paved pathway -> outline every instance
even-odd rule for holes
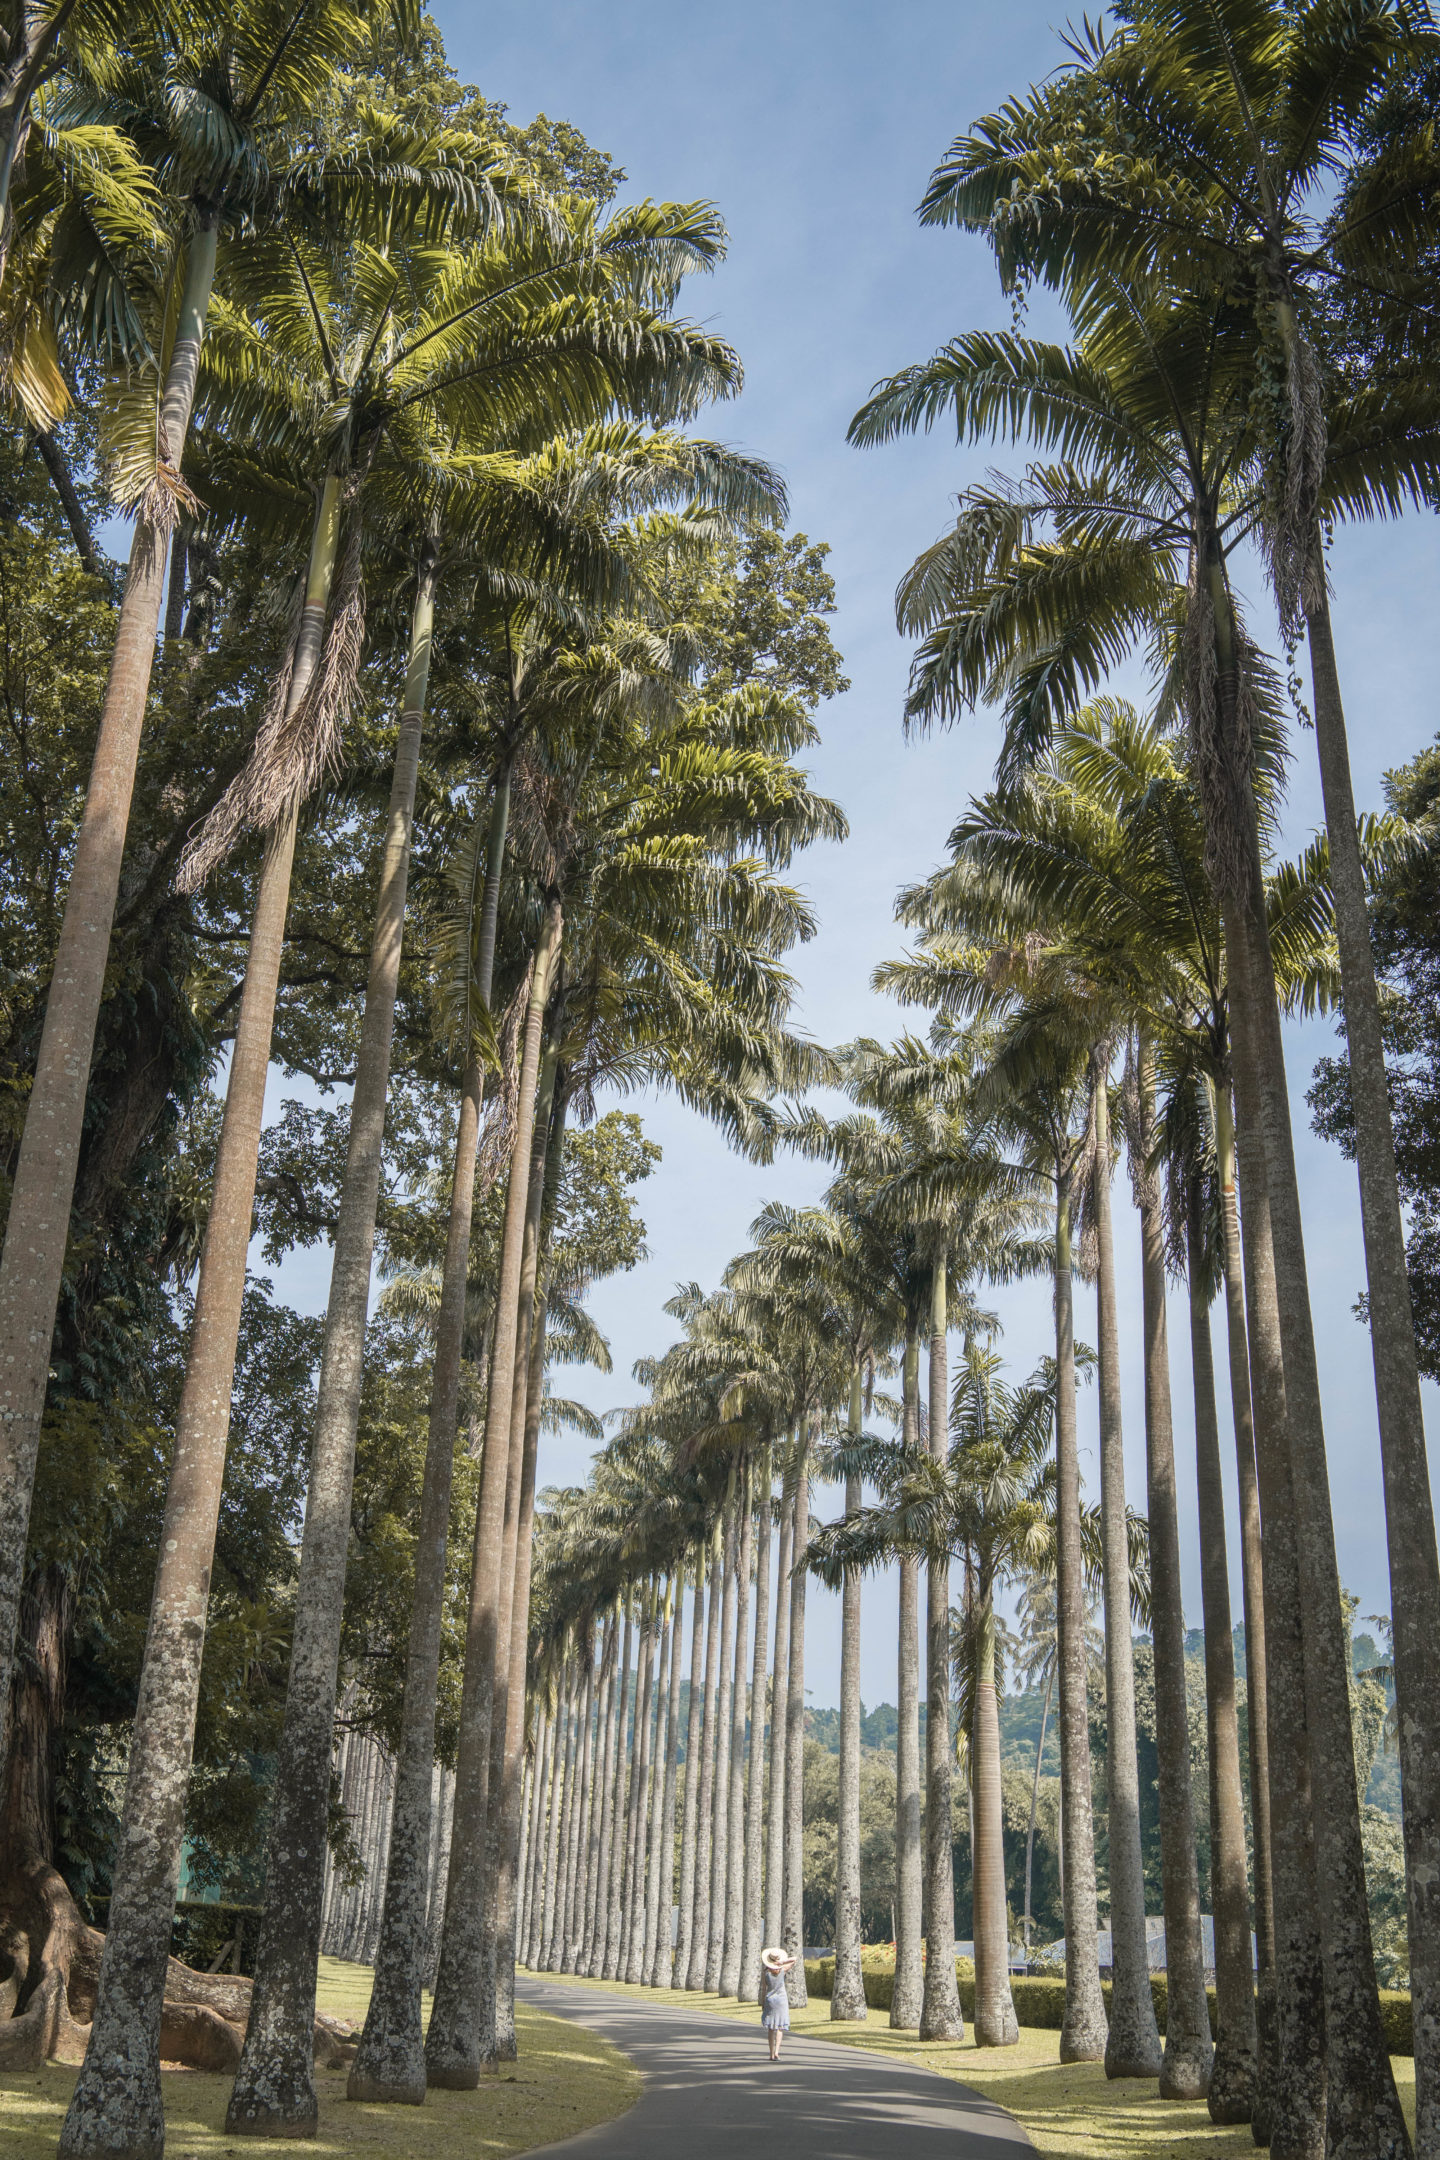
[[[646,1999],[521,1975],[516,1983],[525,2000],[596,2030],[631,2057],[645,2078],[642,2096],[631,2113],[566,2141],[564,2149],[598,2160],[757,2160],[761,2142],[780,2160],[1020,2160],[1033,2150],[1023,2130],[1005,2111],[954,2080],[853,2047],[787,2034],[779,2064],[770,2065],[757,2007],[753,2024],[654,2003]]]

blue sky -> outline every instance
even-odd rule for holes
[[[902,0],[888,7],[842,0],[737,0],[723,10],[618,0],[603,8],[570,0],[438,0],[434,9],[455,67],[524,123],[539,111],[572,121],[628,171],[627,194],[716,200],[732,234],[728,263],[687,293],[688,310],[739,346],[747,368],[744,396],[705,425],[778,463],[790,486],[794,526],[830,543],[839,607],[832,629],[854,687],[820,714],[824,737],[811,772],[849,813],[852,839],[803,859],[798,872],[822,918],[821,936],[796,955],[801,1023],[823,1042],[897,1030],[902,1017],[868,988],[873,965],[902,947],[891,913],[895,888],[932,868],[967,796],[987,783],[997,737],[983,718],[926,743],[906,745],[898,720],[908,657],[893,627],[892,592],[905,563],[942,527],[954,489],[1002,455],[961,451],[941,437],[860,454],[845,447],[846,423],[875,380],[967,327],[1005,327],[1011,316],[981,243],[920,229],[913,213],[933,164],[968,122],[1058,63],[1064,18],[1048,1]],[[765,1198],[813,1198],[824,1179],[811,1165],[746,1166],[692,1115],[662,1100],[638,1102],[665,1162],[641,1194],[652,1260],[597,1291],[592,1304],[614,1347],[615,1376],[564,1375],[563,1385],[602,1410],[631,1400],[630,1363],[672,1339],[662,1303],[681,1278],[713,1285]],[[1350,1311],[1364,1278],[1352,1168],[1311,1136],[1300,1095],[1332,1029],[1324,1022],[1290,1030],[1291,1076],[1343,1578],[1367,1611],[1389,1609],[1368,1341]],[[1433,520],[1413,518],[1400,527],[1341,536],[1335,552],[1336,624],[1360,805],[1378,803],[1381,775],[1433,737],[1440,656],[1440,549]],[[1130,1499],[1143,1507],[1138,1240],[1118,1182]],[[1023,1374],[1050,1341],[1049,1300],[1038,1287],[997,1293],[1006,1353]],[[869,1703],[894,1695],[894,1603],[880,1587],[867,1592],[863,1689]],[[1171,1324],[1183,1520],[1194,1521],[1184,1305],[1173,1302]],[[809,1660],[815,1701],[838,1696],[838,1616],[817,1590]],[[1311,740],[1296,741],[1287,839],[1300,845],[1321,819]],[[586,1451],[575,1442],[546,1441],[541,1481],[582,1477]],[[323,1305],[325,1270],[312,1261],[286,1268],[281,1284],[296,1302]],[[1193,1528],[1187,1528],[1186,1607],[1198,1624],[1200,1590]],[[1079,1329],[1093,1337],[1093,1301],[1082,1292]],[[1089,1442],[1095,1405],[1082,1397],[1082,1431]],[[1440,1402],[1427,1391],[1431,1432],[1440,1431]],[[1049,328],[1042,304],[1029,324]]]

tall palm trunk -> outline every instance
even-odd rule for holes
[[[207,1605],[223,1476],[268,1065],[298,816],[294,806],[269,839],[261,869],[196,1300],[137,1704],[107,1932],[91,2036],[62,2131],[61,2146],[70,2160],[94,2153],[146,2160],[164,2146],[159,2063],[160,2024],[182,1843]],[[319,664],[339,534],[340,483],[327,476],[313,534],[304,606],[291,671],[288,708],[293,711]]]
[[[546,1318],[543,1298],[538,1301],[531,1330],[514,1577],[509,1628],[505,1747],[502,1760],[496,1879],[495,2024],[490,2059],[497,2063],[515,2060],[517,2049],[514,2002],[519,1872],[523,1793],[524,1739],[536,1473],[545,1363]],[[582,1745],[576,1783],[575,1827],[571,1864],[572,1887],[577,1870],[574,1855],[581,1825],[589,1748],[594,1667],[586,1655],[581,1708]],[[573,1929],[574,1887],[566,1901],[563,1952],[564,1970],[573,1970]],[[546,1151],[558,1175],[560,1144]]]
[[[1247,1214],[1257,1175],[1267,1210],[1277,1330],[1251,1344],[1254,1385],[1273,1402],[1274,1419],[1256,1421],[1261,1454],[1277,1435],[1287,1435],[1298,1576],[1317,1902],[1323,1954],[1327,2146],[1349,2160],[1409,2153],[1409,2141],[1384,2042],[1375,1977],[1349,1706],[1350,1656],[1341,1603],[1281,1027],[1269,944],[1257,821],[1247,800],[1244,892],[1226,898],[1225,915],[1240,1138],[1253,1127],[1260,1156],[1242,1180]],[[1238,655],[1223,573],[1211,570],[1217,633],[1217,703],[1234,740]],[[1274,1638],[1269,1628],[1271,1709],[1281,1691]],[[1272,1726],[1271,1779],[1277,1768]]]
[[[740,2001],[755,2002],[760,1999],[760,1954],[762,1947],[763,1904],[764,1794],[767,1653],[769,1645],[770,1558],[773,1473],[769,1446],[763,1456],[761,1496],[755,1527],[755,1625],[751,1676],[742,1897],[742,1925],[736,1993]]]
[[[627,1765],[632,1742],[630,1697],[630,1659],[633,1623],[633,1592],[626,1596],[622,1653],[619,1682],[613,1791],[611,1797],[611,1830],[605,1886],[605,1912],[600,1971],[602,1979],[618,1978],[622,1874],[625,1848],[626,1824],[625,1806]]]
[[[646,1906],[646,1934],[643,1981],[652,1988],[668,1981],[668,1957],[674,1869],[675,1752],[680,1656],[683,1634],[683,1571],[673,1571],[667,1590],[666,1630],[657,1693],[657,1725],[652,1792],[652,1840]]]
[[[925,1888],[926,1965],[919,2031],[922,2040],[959,2040],[965,2033],[955,1963],[952,1782],[949,1701],[949,1552],[937,1547],[927,1555],[926,1672],[927,1704],[926,1757]],[[932,1272],[928,1361],[928,1444],[933,1459],[945,1462],[949,1430],[947,1252],[943,1245],[936,1254]]]
[[[713,1531],[706,1647],[695,1865],[696,1873],[690,1952],[685,1981],[687,1991],[703,1991],[710,1932],[710,1884],[716,1762],[716,1725],[724,1582],[723,1529],[718,1519]]]
[[[543,1360],[543,1330],[539,1327],[537,1298],[548,1166],[557,1182],[564,1120],[554,1116],[563,996],[558,1001],[542,1057],[530,1156],[516,1313],[507,1480],[496,1603],[496,1642],[487,1815],[486,1878],[483,1891],[479,2036],[482,2067],[514,2059],[513,1984],[514,1880],[509,1876],[518,1829],[518,1777],[524,1713],[525,1643],[528,1639],[529,1553],[539,1421],[539,1394],[532,1433],[529,1417],[532,1365],[538,1343]],[[579,1758],[566,1851],[565,1895],[562,1910],[562,1959],[568,1954],[570,1897],[580,1802]],[[516,1658],[514,1631],[523,1573],[524,1608],[519,1663],[518,1724],[511,1714],[509,1689]],[[533,1381],[537,1391],[543,1383],[543,1367]]]
[[[794,1525],[794,1503],[782,1486],[779,1542],[777,1564],[774,1642],[770,1673],[769,1712],[770,1752],[767,1801],[763,1936],[765,1946],[779,1945],[781,1935],[785,1856],[786,1730],[786,1695],[789,1654],[791,1593],[790,1588]]]
[[[792,2008],[804,2006],[808,1998],[804,1966],[804,1898],[803,1767],[804,1763],[806,1554],[809,1535],[809,1511],[807,1441],[802,1428],[795,1467],[794,1523],[790,1597],[789,1652],[785,1711],[784,1866],[780,1942],[787,1955],[796,1961],[786,1972],[787,1999]]]
[[[534,1761],[531,1795],[531,1811],[527,1845],[528,1865],[522,1958],[526,1968],[536,1967],[538,1953],[536,1926],[541,1890],[542,1862],[550,1770],[550,1751],[553,1721],[542,1706],[539,1713],[534,1743]]]
[[[720,1664],[716,1714],[715,1763],[711,1836],[708,1929],[704,1966],[705,1991],[714,1993],[719,1991],[726,1913],[725,1902],[729,1849],[730,1766],[734,1655],[738,1501],[732,1485],[724,1516]]]
[[[649,1590],[649,1619],[642,1635],[641,1667],[635,1713],[635,1741],[632,1758],[632,1781],[628,1876],[624,1921],[624,1943],[620,1977],[632,1985],[641,1980],[644,1940],[645,1892],[648,1875],[647,1816],[656,1651],[661,1625],[658,1585],[652,1580]]]
[[[1026,1968],[1028,1974],[1031,1939],[1033,1861],[1040,1777],[1054,1686],[1055,1666],[1052,1660],[1046,1681],[1046,1689],[1037,1744],[1030,1802],[1026,1844],[1025,1883],[1023,1915],[1023,1939]]]
[[[1207,1739],[1211,1833],[1211,1879],[1214,1914],[1217,2030],[1208,2100],[1210,2119],[1221,2124],[1251,2121],[1257,2066],[1257,2028],[1250,1939],[1251,1919],[1247,1879],[1225,1517],[1206,1272],[1196,1193],[1187,1214],[1189,1296],[1206,1677]]]
[[[367,2085],[398,2099],[424,2090],[424,2061],[421,1998],[428,1954],[425,1869],[426,1798],[434,1749],[436,1706],[479,1126],[483,1094],[483,1067],[472,1057],[467,1062],[460,1097],[434,1357],[401,1717],[401,1730],[383,1912],[370,2004],[350,2083]],[[487,853],[476,993],[483,1004],[490,1002],[499,893],[508,825],[509,767],[497,777]]]
[[[585,1861],[576,1972],[584,1978],[591,1975],[597,1910],[602,1821],[608,1760],[607,1751],[615,1655],[615,1623],[613,1613],[606,1618],[602,1638],[599,1684],[597,1694],[591,1785],[586,1804]]]
[[[918,2028],[923,2003],[924,1975],[922,1936],[923,1877],[919,1757],[919,1631],[918,1600],[919,1562],[908,1552],[899,1561],[897,1675],[895,1923],[895,1967],[889,2023],[895,2029]],[[902,1437],[908,1449],[918,1445],[919,1333],[912,1318],[907,1323],[903,1368]]]
[[[1406,1861],[1410,1982],[1414,2011],[1417,2150],[1440,2153],[1440,1572],[1382,1036],[1343,710],[1322,564],[1308,618],[1316,740],[1326,817],[1355,1135],[1389,1556],[1402,1820]]]
[[[725,1915],[719,1984],[720,1994],[735,1996],[739,1987],[741,1938],[744,1924],[744,1874],[746,1847],[745,1799],[746,1789],[747,1666],[749,1649],[749,1601],[753,1540],[753,1514],[748,1464],[742,1467],[738,1502],[740,1523],[737,1560],[736,1618],[733,1667],[729,1797],[727,1810],[728,1842],[725,1889]]]
[[[573,1714],[569,1649],[567,1645],[561,1668],[559,1688],[559,1724],[555,1754],[555,1777],[551,1794],[551,1816],[547,1862],[541,1970],[556,1970],[560,1940],[559,1913],[565,1808],[573,1780],[573,1768],[577,1737],[577,1722]]]
[[[0,1257],[0,1457],[0,1765],[6,1759],[16,1625],[23,1580],[32,1494],[93,1052],[164,590],[167,526],[164,516],[147,500],[137,518],[90,777],[75,847]],[[171,355],[160,403],[156,440],[162,460],[177,478],[187,435],[216,260],[218,219],[202,216],[191,235]],[[155,505],[169,499],[157,481]]]
[[[1096,1143],[1093,1189],[1096,1230],[1102,1534],[1106,1665],[1106,1780],[1113,1979],[1105,2065],[1107,2077],[1157,2077],[1163,2064],[1149,1975],[1140,1820],[1119,1352],[1110,1192],[1111,1171],[1106,1067],[1103,1054],[1096,1067],[1093,1096]]]
[[[1191,1783],[1184,1624],[1166,1305],[1166,1245],[1158,1180],[1151,1166],[1156,1124],[1153,1046],[1142,1038],[1138,1051],[1139,1127],[1132,1177],[1138,1196],[1141,1221],[1147,1487],[1163,1902],[1166,1937],[1167,2005],[1160,2097],[1185,2100],[1207,2095],[1214,2052],[1206,1991]]]
[[[1091,1764],[1088,1721],[1086,1615],[1081,1537],[1073,1311],[1070,1174],[1067,1164],[1057,1160],[1055,1237],[1056,1421],[1057,1653],[1061,1772],[1062,1907],[1065,1926],[1066,2003],[1060,2045],[1062,2062],[1102,2060],[1106,2049],[1106,2013],[1099,1983]]]
[[[477,1508],[456,1778],[456,1812],[440,1963],[426,2043],[428,2083],[450,2089],[473,2089],[480,2075],[480,1992],[484,1919],[480,1896],[484,1875],[490,1742],[499,1618],[499,1574],[509,1456],[517,1316],[543,1022],[553,961],[557,958],[563,921],[558,894],[550,893],[535,954],[524,1034],[496,1296],[496,1311],[481,1479]]]
[[[995,1633],[991,1582],[987,1576],[981,1584],[981,1621],[976,1680],[972,1756],[974,1772],[973,1869],[976,1988],[973,2026],[976,2047],[1016,2045],[1019,2032],[1009,1979],[1007,1896],[1004,1862],[999,1718],[995,1668]]]
[[[433,552],[427,552],[419,572],[348,1137],[321,1362],[285,1715],[277,1763],[262,1920],[247,2037],[227,2113],[230,2134],[310,2134],[318,2120],[313,2036],[324,1864],[346,1565],[385,1118],[421,737],[430,662],[436,577]],[[417,2048],[351,2070],[354,2097],[384,2097],[420,2104],[425,2096],[423,2061]],[[428,1854],[429,1764],[423,1764],[414,1813],[417,1876]],[[424,1913],[411,1913],[418,1964]]]
[[[671,1984],[675,1988],[687,1987],[692,1950],[697,1889],[700,1798],[703,1641],[706,1582],[703,1547],[695,1555],[683,1809],[680,1862],[679,1911]]]
[[[607,1622],[608,1643],[606,1653],[609,1669],[605,1692],[604,1733],[595,1834],[587,1894],[586,1944],[581,1969],[583,1977],[598,1977],[602,1962],[606,1904],[604,1888],[608,1866],[618,1693],[619,1617],[613,1612]]]
[[[860,2021],[868,2017],[861,1961],[860,1788],[860,1665],[861,1577],[859,1569],[847,1566],[843,1575],[835,1905],[834,1972],[830,2013],[832,2021]],[[862,1428],[862,1368],[858,1360],[852,1374],[849,1411],[850,1444],[858,1445]],[[846,1478],[845,1515],[851,1519],[862,1505],[862,1479],[854,1473]]]
[[[593,1639],[587,1635],[587,1654],[591,1657],[583,1703],[581,1755],[578,1779],[577,1855],[566,1906],[562,1969],[570,1974],[578,1970],[584,1913],[585,1865],[588,1846],[588,1819],[593,1797],[593,1742],[597,1701],[597,1676],[593,1658]]]

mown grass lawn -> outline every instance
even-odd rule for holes
[[[315,2140],[265,2140],[264,2152],[284,2160],[454,2160],[501,2160],[559,2140],[624,2113],[640,2095],[640,2075],[618,2050],[583,2028],[523,2004],[516,2011],[521,2060],[471,2093],[431,2092],[423,2108],[349,2103],[345,2097],[345,2070],[319,2073],[320,2127]],[[163,2072],[168,2160],[252,2160],[256,2143],[227,2138],[223,2126],[231,2079],[183,2069]],[[51,2160],[76,2073],[73,2067],[52,2064],[37,2072],[0,2075],[0,2149],[8,2160]],[[359,2024],[369,2001],[370,1969],[327,1959],[321,1961],[319,2008]]]
[[[1248,2126],[1216,2128],[1203,2105],[1159,2101],[1152,2081],[1107,2080],[1101,2065],[1061,2065],[1058,2032],[1022,2028],[1018,2046],[1005,2050],[977,2049],[968,2033],[962,2044],[920,2043],[915,2035],[890,2030],[883,2012],[871,2011],[864,2024],[832,2024],[828,2000],[815,2000],[792,2015],[792,2030],[807,2037],[864,2049],[924,2067],[967,2084],[1016,2116],[1046,2160],[1237,2160],[1256,2151]],[[674,1995],[671,1991],[554,1977],[559,1984],[602,1987],[668,2004],[758,2023],[758,2007],[707,1994]],[[1413,2062],[1396,2057],[1393,2067],[1412,2130],[1414,2125]]]

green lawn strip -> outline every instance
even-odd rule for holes
[[[343,2160],[351,2154],[372,2160],[498,2160],[546,2146],[624,2114],[640,2096],[641,2077],[623,2053],[585,2028],[524,2004],[517,2006],[518,2061],[471,2093],[432,2091],[422,2108],[346,2101],[344,2070],[317,2073],[321,2122],[315,2139],[265,2140],[265,2153],[281,2160]],[[232,2081],[226,2077],[179,2069],[163,2073],[167,2128],[167,2160],[245,2160],[255,2141],[227,2138],[223,2121]],[[76,2073],[74,2067],[48,2063],[41,2071],[0,2075],[0,2146],[7,2160],[52,2160]],[[369,2001],[370,1969],[323,1959],[317,2006],[330,2014],[359,2024]]]
[[[963,2044],[921,2043],[913,2033],[891,2031],[883,2015],[872,2012],[864,2023],[832,2023],[827,2000],[815,2000],[792,2014],[792,2029],[806,2037],[863,2049],[962,2081],[1016,2117],[1040,2153],[1054,2160],[1236,2160],[1256,2152],[1248,2125],[1219,2128],[1210,2122],[1204,2103],[1161,2102],[1151,2081],[1107,2079],[1100,2064],[1061,2065],[1058,2031],[1022,2028],[1017,2046],[1006,2050],[976,2049],[969,2029]],[[758,2025],[759,2007],[704,1993],[679,1993],[611,1982],[575,1981],[569,1975],[537,1975],[564,1985],[586,1985],[641,1997],[676,2008],[700,2010]],[[1414,2122],[1413,2060],[1393,2057],[1396,2082],[1413,2132]]]

